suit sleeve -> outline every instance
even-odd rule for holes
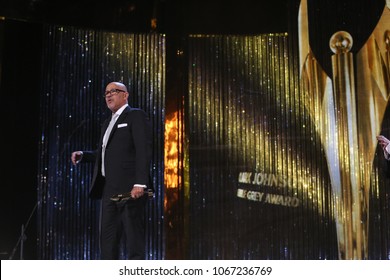
[[[83,155],[82,160],[84,162],[90,162],[94,163],[96,159],[97,154],[97,150],[93,151],[83,151]]]
[[[131,113],[132,115],[132,121],[131,130],[135,147],[136,159],[136,184],[145,185],[149,186],[150,165],[152,154],[152,140],[151,125],[149,120],[145,112],[141,110],[136,110]]]

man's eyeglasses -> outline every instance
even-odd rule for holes
[[[117,89],[114,88],[114,89],[109,90],[105,91],[104,95],[102,96],[105,98],[109,96],[111,96],[119,94],[121,92],[126,92],[125,90]]]

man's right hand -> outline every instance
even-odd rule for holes
[[[390,140],[385,137],[382,135],[378,135],[377,138],[378,142],[384,151],[386,151],[386,147],[389,145],[390,141]]]
[[[71,160],[73,164],[73,165],[77,165],[81,160],[83,155],[83,152],[81,151],[74,151],[76,152],[72,152],[71,156]]]

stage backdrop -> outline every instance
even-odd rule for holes
[[[88,198],[88,190],[92,174],[92,164],[80,164],[75,167],[70,163],[71,151],[96,149],[101,125],[108,113],[103,96],[106,84],[112,81],[121,81],[127,86],[130,93],[129,102],[130,106],[142,108],[148,113],[153,123],[153,158],[152,175],[156,194],[154,199],[148,202],[147,211],[147,259],[161,259],[164,254],[162,201],[163,167],[164,111],[165,91],[164,87],[165,73],[165,37],[159,34],[139,35],[89,30],[58,26],[46,26],[44,30],[44,47],[42,59],[43,70],[41,100],[41,137],[39,145],[38,206],[38,258],[43,259],[98,259],[98,235],[99,203]]]
[[[194,259],[388,259],[390,255],[389,232],[390,219],[389,208],[389,181],[385,176],[381,164],[384,160],[381,150],[361,139],[374,139],[382,130],[388,134],[388,117],[383,116],[375,129],[365,129],[370,110],[364,108],[370,103],[363,88],[354,92],[354,80],[346,87],[349,94],[337,91],[339,87],[337,80],[330,77],[326,84],[316,80],[321,75],[317,68],[306,68],[300,69],[297,50],[287,34],[265,34],[257,36],[228,36],[196,35],[189,37],[189,96],[187,106],[189,171],[188,182],[189,217],[188,230],[189,244],[188,257]],[[388,89],[384,88],[383,98],[375,100],[376,108],[387,108]],[[328,86],[334,101],[317,93]],[[354,231],[355,221],[359,224],[359,232]],[[368,79],[376,73],[367,70]],[[373,153],[366,150],[373,146]],[[336,85],[332,95],[332,83]],[[307,64],[315,60],[310,57]],[[344,73],[335,72],[336,77]],[[370,114],[377,116],[376,110]]]
[[[95,148],[101,124],[108,112],[101,96],[108,81],[122,80],[132,92],[130,103],[147,111],[153,120],[154,140],[153,179],[157,194],[148,206],[147,259],[164,259],[167,255],[190,259],[390,259],[390,181],[382,150],[377,146],[376,135],[383,134],[388,137],[390,124],[388,104],[389,94],[390,6],[379,0],[368,11],[363,4],[349,6],[338,0],[337,8],[314,1],[300,1],[295,27],[289,33],[252,35],[192,35],[183,39],[189,45],[174,50],[178,57],[187,62],[180,64],[187,82],[178,81],[177,89],[189,89],[176,95],[178,110],[164,116],[165,84],[165,36],[156,34],[139,35],[92,31],[66,27],[48,26],[45,31],[41,108],[41,132],[39,174],[39,256],[43,259],[98,259],[98,204],[86,198],[92,170],[90,165],[71,166],[70,155],[73,150]],[[341,21],[326,28],[326,20],[330,14]],[[366,10],[371,16],[359,17]],[[180,254],[170,254],[177,247]]]
[[[289,47],[287,34],[267,34],[256,36],[192,36],[189,43],[190,69],[189,79],[190,87],[188,110],[189,117],[190,199],[191,214],[189,234],[192,240],[190,250],[191,258],[274,259],[334,259],[337,254],[337,246],[331,199],[331,191],[325,158],[311,119],[305,107],[305,97],[300,94],[297,75]]]

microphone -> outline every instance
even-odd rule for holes
[[[128,192],[126,193],[113,195],[110,199],[112,201],[118,202],[123,201],[131,200],[135,200],[138,198],[134,198],[132,197],[130,192]],[[154,193],[152,189],[146,189],[148,190],[144,190],[144,197],[146,194],[148,198],[152,198],[154,197]]]

